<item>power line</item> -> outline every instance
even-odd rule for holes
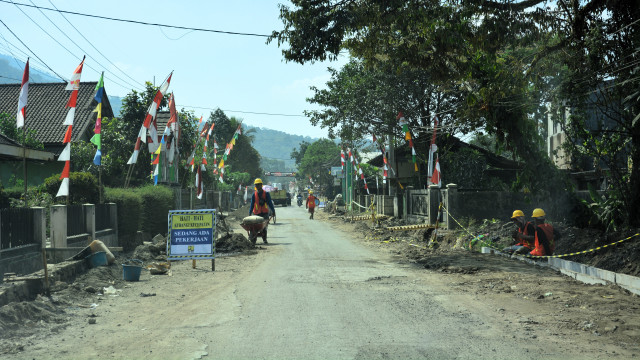
[[[233,113],[241,113],[250,114],[261,115],[274,116],[297,117],[305,117],[304,115],[290,114],[271,113],[259,112],[244,111],[236,110],[230,110],[220,109],[221,111]],[[198,109],[211,110],[216,110],[219,108],[214,108],[204,107],[185,105],[181,105],[181,107],[186,108]]]
[[[49,0],[49,1],[60,14],[76,31],[83,39],[101,55],[113,66],[118,70],[121,72],[135,83],[137,83],[137,81],[129,76],[128,74],[121,69],[108,58],[85,37],[64,15],[63,13],[59,11],[55,5]],[[140,89],[144,90],[145,89],[139,88]],[[83,50],[85,53],[87,52]],[[126,83],[130,85],[132,84]]]
[[[51,71],[60,78],[64,82],[68,81],[58,74],[41,59],[13,32],[0,18],[0,23],[1,23],[10,31],[12,35],[18,39],[22,45],[26,48],[42,63]],[[2,0],[0,0],[0,1],[4,1]]]
[[[34,20],[30,16],[17,6],[17,3],[11,1],[21,12],[39,28],[45,33],[59,45],[73,56],[75,57],[74,53],[71,51],[61,43]],[[98,73],[101,73],[99,71],[88,64],[84,64],[88,67]],[[113,83],[123,87],[124,88],[128,88],[112,80]],[[85,51],[72,41],[74,40],[69,39],[83,52]],[[125,83],[128,83],[116,75],[112,74]],[[104,66],[96,61],[98,64],[104,68]],[[58,30],[62,31],[54,24]],[[132,84],[127,84],[130,85]]]
[[[171,28],[204,32],[208,32],[232,35],[263,37],[268,37],[272,35],[239,32],[235,32],[201,28],[195,28],[182,26],[154,23],[150,23],[141,21],[124,19],[113,18],[104,16],[94,15],[62,10],[54,9],[32,5],[10,2],[16,5],[41,9],[49,11],[53,11],[80,16],[88,17],[121,22],[132,23],[141,25],[156,26]],[[11,1],[4,0],[0,0],[0,2],[8,3]]]

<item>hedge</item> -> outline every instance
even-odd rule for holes
[[[142,197],[131,189],[111,188],[105,188],[105,202],[117,203],[117,216],[119,244],[127,251],[133,250],[137,245],[136,234],[140,227],[141,213],[143,208],[142,203]]]
[[[94,204],[99,203],[99,190],[98,181],[95,175],[87,172],[71,172],[69,175],[69,204],[81,204],[90,203]],[[45,191],[55,198],[62,182],[58,174],[45,179],[43,187],[44,186]],[[65,197],[58,197],[57,201],[66,201]]]
[[[174,209],[174,195],[173,190],[165,186],[160,185],[156,186],[149,185],[136,189],[136,192],[141,196],[143,208],[141,214],[141,230],[153,236],[159,234],[166,235],[168,230],[168,211]]]

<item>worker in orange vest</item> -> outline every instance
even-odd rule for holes
[[[313,219],[314,212],[317,198],[313,195],[313,191],[311,190],[309,190],[309,195],[307,199],[306,200],[305,206],[308,210],[310,214],[310,219]]]
[[[255,191],[251,198],[251,205],[249,211],[249,215],[255,215],[263,217],[264,219],[268,221],[270,217],[269,210],[270,209],[272,213],[272,216],[275,216],[275,210],[270,194],[262,189],[263,183],[260,178],[256,178],[254,182]],[[262,232],[262,238],[264,244],[268,244],[267,239],[267,228],[266,226]]]
[[[537,208],[533,210],[532,218],[534,219],[535,235],[534,250],[529,253],[529,255],[536,256],[551,256],[555,250],[554,233],[554,229],[552,225],[545,222],[545,217],[546,215],[543,209]]]
[[[517,228],[512,235],[512,237],[516,243],[516,244],[504,248],[502,252],[520,254],[529,253],[534,247],[535,236],[534,238],[535,228],[532,222],[526,222],[524,213],[520,210],[515,210],[512,215],[511,219],[517,226]]]

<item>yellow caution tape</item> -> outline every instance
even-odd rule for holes
[[[435,228],[435,226],[434,225],[426,224],[421,224],[419,225],[412,225],[400,226],[386,227],[386,230],[395,231],[400,231],[411,230],[429,228]]]
[[[563,257],[579,255],[597,251],[598,250],[611,246],[618,244],[631,239],[635,237],[640,236],[640,232],[624,239],[613,242],[605,245],[590,249],[578,252],[564,254],[556,255],[544,256],[522,255],[521,256],[529,258],[559,258]]]

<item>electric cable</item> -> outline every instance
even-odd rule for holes
[[[2,23],[11,33],[26,48],[42,63],[51,71],[57,76],[64,82],[67,82],[67,80],[58,74],[50,67],[36,54],[12,31],[0,18],[0,23]]]
[[[69,23],[80,36],[94,49],[107,60],[110,64],[135,83],[138,83],[138,81],[129,76],[126,72],[121,69],[101,52],[97,47],[93,45],[93,43],[86,38],[73,24],[73,23],[68,20],[64,15],[63,13],[59,11],[55,5],[53,4],[51,0],[48,0],[65,20]],[[142,88],[138,88],[140,89],[145,90]],[[127,83],[130,85],[132,84]]]
[[[41,9],[49,11],[56,11],[63,13],[80,16],[95,18],[114,21],[130,23],[151,26],[158,26],[162,27],[197,31],[204,32],[208,32],[231,35],[262,37],[268,37],[272,35],[269,35],[252,33],[236,32],[201,28],[197,28],[173,25],[154,23],[150,23],[141,21],[124,19],[115,18],[103,16],[87,14],[69,11],[48,8],[39,6],[20,3],[14,3],[16,5]],[[10,3],[14,1],[0,0],[0,2]]]

